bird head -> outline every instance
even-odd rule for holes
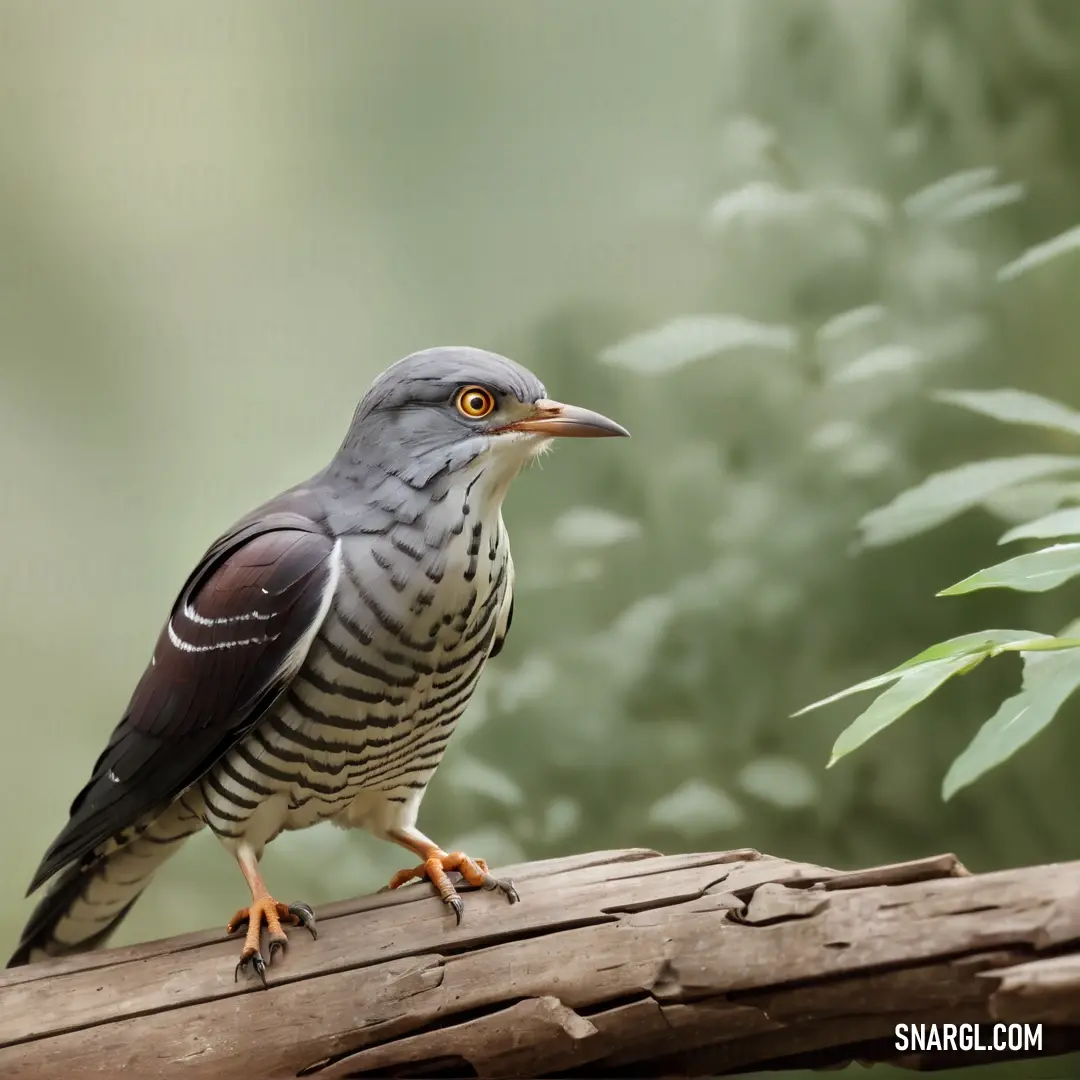
[[[395,363],[378,377],[358,407],[342,451],[352,462],[373,464],[415,487],[424,487],[437,478],[468,479],[482,470],[487,477],[486,487],[501,492],[527,462],[548,447],[553,438],[629,436],[628,430],[597,412],[552,400],[540,380],[523,366],[497,354],[467,347],[439,347],[415,353]]]

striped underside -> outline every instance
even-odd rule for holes
[[[400,589],[382,566],[386,547],[402,548],[388,537],[373,545],[368,537],[345,542],[341,549],[341,570],[332,602],[303,665],[278,705],[189,792],[184,801],[231,847],[245,841],[257,854],[279,831],[305,828],[326,819],[363,827],[382,837],[392,828],[413,825],[421,797],[476,686],[490,651],[506,631],[512,570],[505,530],[498,516],[486,532],[481,522],[459,533],[443,552],[414,552],[417,574],[405,575]]]

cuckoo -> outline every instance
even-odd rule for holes
[[[214,542],[183,585],[124,713],[31,882],[29,893],[56,877],[28,921],[9,966],[93,948],[106,942],[164,861],[191,835],[207,827],[233,855],[250,889],[251,901],[228,922],[227,934],[246,930],[236,974],[252,973],[265,983],[266,966],[287,943],[286,926],[316,929],[310,906],[276,902],[259,872],[265,846],[282,832],[325,822],[361,828],[410,850],[419,864],[394,875],[390,887],[425,878],[460,922],[463,906],[450,871],[471,885],[518,898],[512,882],[493,877],[483,860],[444,850],[416,827],[420,802],[487,661],[501,649],[513,615],[514,570],[500,506],[514,477],[556,437],[626,436],[628,431],[599,413],[550,400],[539,378],[509,359],[473,348],[444,347],[419,352],[399,361],[378,377],[360,403],[342,445],[325,469],[256,509]]]

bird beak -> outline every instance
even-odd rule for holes
[[[561,437],[627,437],[631,434],[625,428],[599,413],[579,407],[543,398],[535,401],[533,415],[507,425],[499,430],[530,433]]]

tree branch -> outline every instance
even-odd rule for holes
[[[319,912],[319,941],[294,931],[289,952],[268,970],[269,991],[232,978],[239,944],[211,932],[53,961],[0,974],[0,1075],[13,1080],[130,1075],[205,1080],[312,1077],[321,1080],[368,1076],[519,1077],[692,1076],[885,1060],[915,1068],[959,1067],[1006,1056],[944,1051],[897,1055],[893,1034],[896,1023],[1042,1023],[1044,1055],[1080,1048],[1080,861],[970,876],[952,855],[847,873],[742,851],[673,856],[636,850],[595,853],[514,867],[522,902],[511,907],[500,895],[472,893],[460,928],[424,884],[333,905]]]

